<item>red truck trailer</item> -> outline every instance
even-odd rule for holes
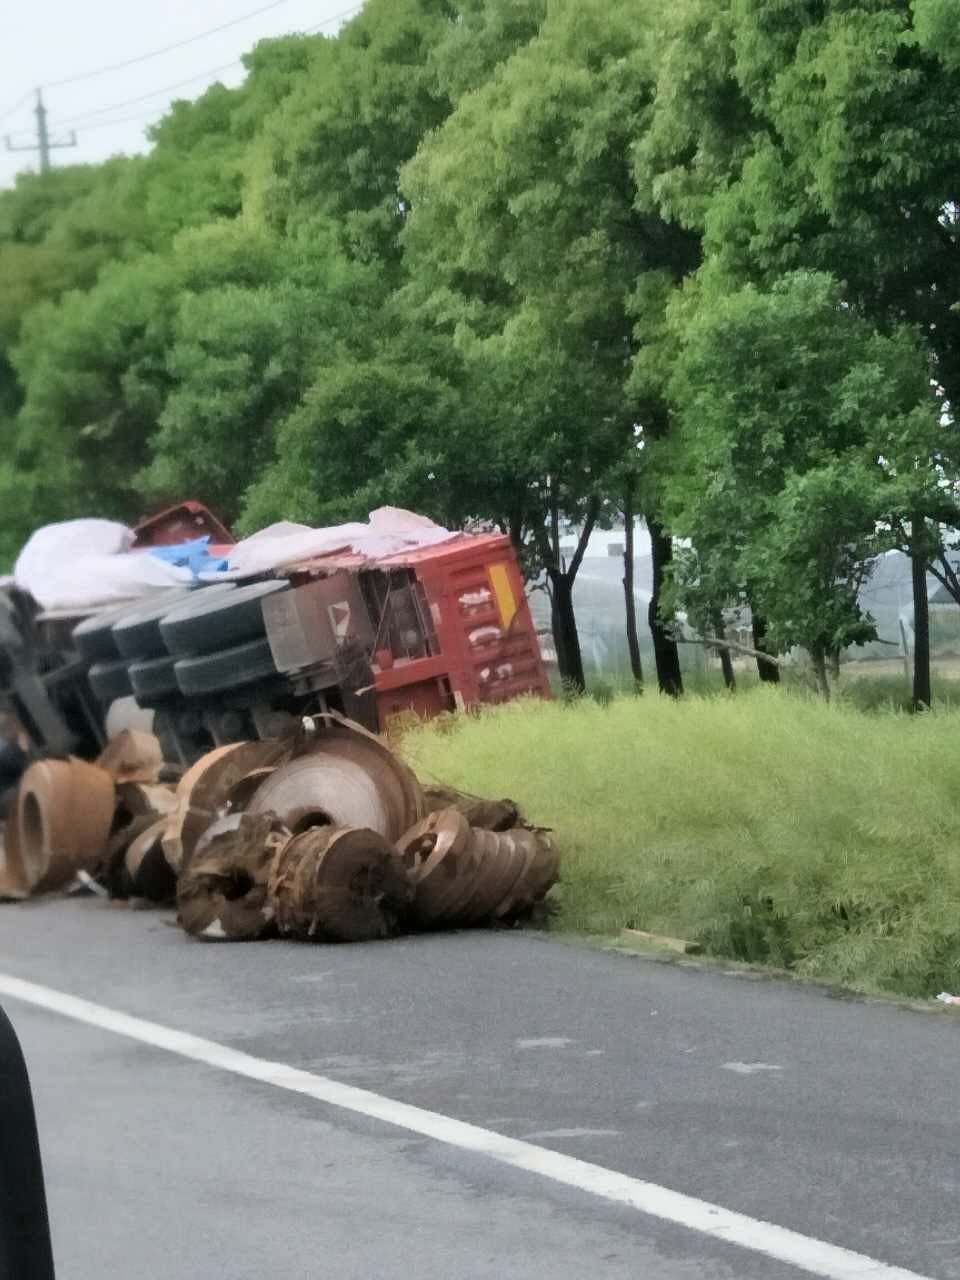
[[[424,717],[495,704],[523,695],[549,697],[549,686],[514,547],[505,535],[463,533],[397,553],[373,556],[343,549],[277,566],[230,585],[200,586],[165,599],[76,615],[38,612],[30,620],[30,633],[10,656],[9,697],[35,742],[50,749],[94,756],[106,739],[108,717],[116,724],[118,708],[148,711],[168,758],[188,764],[214,746],[248,738],[274,736],[300,716],[327,709],[340,710],[374,730],[387,731],[398,718]],[[230,556],[232,534],[201,503],[189,502],[156,514],[138,525],[132,554],[207,536],[212,554]]]

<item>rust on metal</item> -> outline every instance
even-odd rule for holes
[[[319,825],[370,829],[394,842],[424,814],[421,789],[411,771],[378,739],[346,721],[325,718],[321,730],[300,740],[293,749],[293,758],[257,787],[249,806],[250,813],[276,812],[295,834]]]
[[[414,889],[413,918],[420,927],[465,926],[514,920],[530,912],[556,880],[559,862],[557,852],[546,832],[520,826],[501,833],[469,826],[459,806],[436,811],[406,833],[396,846]]]
[[[290,745],[277,741],[253,741],[233,744],[217,748],[205,755],[188,770],[177,785],[175,806],[170,815],[164,838],[164,850],[171,865],[180,870],[186,866],[200,837],[229,802],[230,795],[250,774],[274,767],[289,756]]]
[[[271,869],[278,852],[290,842],[290,833],[278,823],[273,815],[243,815],[237,829],[224,832],[213,838],[202,854],[194,856],[180,876],[177,887],[178,919],[183,928],[194,936],[222,940],[252,940],[267,935],[273,928],[274,906],[268,893]]]
[[[238,831],[241,825],[244,815],[242,811],[230,811],[218,818],[201,834],[194,847],[192,857],[200,857],[213,841],[223,834]]]
[[[282,934],[304,939],[350,942],[388,937],[397,931],[408,908],[413,891],[396,850],[381,834],[369,829],[337,827],[316,827],[294,837],[277,855],[271,875],[269,893],[275,907],[277,926]]]
[[[15,796],[11,808],[13,819],[5,822],[0,847],[0,900],[9,901],[18,901],[30,895],[30,882],[23,863],[19,837],[19,827],[15,819],[17,801]]]
[[[124,869],[130,896],[158,903],[170,902],[175,898],[177,880],[175,871],[166,860],[162,845],[162,839],[167,823],[161,817],[138,835],[130,844],[124,856]]]
[[[473,847],[473,835],[464,815],[453,807],[431,814],[404,836],[397,847],[414,885],[414,918],[423,927],[432,927],[448,921],[455,915],[459,905],[471,896],[480,861]]]
[[[176,805],[176,795],[171,787],[155,784],[125,782],[119,784],[116,789],[118,815],[140,816],[149,814],[158,817],[169,815]]]
[[[476,925],[491,919],[497,907],[516,884],[524,863],[524,856],[510,832],[500,833],[472,830],[471,848],[478,858],[479,870],[475,878],[473,892],[458,914],[457,923],[465,925]]]
[[[507,894],[502,898],[493,911],[493,919],[503,921],[519,917],[529,911],[538,899],[534,887],[533,871],[541,852],[538,834],[530,829],[518,828],[509,833],[522,861],[517,877]]]
[[[28,893],[44,892],[67,885],[80,870],[95,869],[102,856],[114,819],[115,791],[112,775],[97,766],[73,758],[36,762],[25,772],[18,789],[15,810],[8,825],[17,827],[10,843],[19,864],[14,872]]]
[[[540,902],[559,879],[560,865],[560,852],[546,829],[535,828],[531,830],[536,840],[537,848],[536,856],[526,878],[526,894],[533,903]]]
[[[439,784],[424,788],[424,800],[427,813],[453,807],[463,814],[471,827],[499,832],[506,831],[519,826],[523,821],[517,804],[509,799],[487,800]]]

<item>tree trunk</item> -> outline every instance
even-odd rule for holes
[[[560,528],[559,505],[553,496],[549,513],[550,527],[549,541],[543,527],[536,531],[550,586],[551,602],[551,623],[558,661],[559,674],[564,684],[580,693],[585,692],[585,677],[573,602],[573,587],[600,510],[599,498],[593,497],[588,503],[585,522],[570,564],[564,568],[560,553]]]
[[[759,652],[767,652],[765,641],[767,628],[765,619],[754,611],[752,621],[752,627],[754,647]],[[780,670],[777,665],[757,659],[758,676],[762,683],[780,684]]]
[[[931,703],[931,686],[928,601],[926,574],[927,557],[922,538],[917,538],[919,521],[915,519],[913,527],[913,543],[911,559],[914,615],[914,658],[913,681],[913,706],[916,711],[930,708]]]
[[[818,690],[826,701],[830,701],[830,688],[827,674],[826,651],[824,646],[817,646],[811,653],[812,661]]]
[[[631,670],[636,692],[642,692],[643,678],[634,590],[634,509],[632,485],[628,484],[624,497],[623,510],[625,524],[624,569],[623,583],[626,614],[626,632]]]
[[[658,684],[661,692],[675,698],[683,693],[678,647],[666,628],[660,615],[660,601],[666,571],[672,559],[672,540],[658,520],[649,516],[646,521],[651,541],[653,576],[653,592],[648,611],[648,620],[653,642]]]
[[[736,691],[736,681],[731,652],[728,648],[723,647],[718,650],[725,687],[731,692]],[[722,613],[718,613],[714,620],[714,633],[717,639],[724,639],[725,630]]]
[[[582,694],[585,690],[585,677],[573,602],[573,581],[568,572],[551,572],[553,604],[552,618],[554,635],[558,658],[559,672],[564,684]]]
[[[841,672],[841,654],[839,650],[835,650],[830,653],[830,664],[831,674],[834,682],[839,680]]]

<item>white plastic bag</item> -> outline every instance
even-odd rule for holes
[[[42,527],[34,533],[23,548],[14,567],[14,579],[18,587],[30,593],[44,610],[81,610],[128,599],[135,599],[191,581],[190,570],[176,568],[147,553],[129,551],[135,534],[123,524],[100,519],[80,519]]]

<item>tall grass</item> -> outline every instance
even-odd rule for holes
[[[714,954],[784,966],[865,989],[923,996],[960,988],[960,712],[948,709],[914,717],[890,709],[866,716],[842,698],[830,705],[784,690],[758,688],[735,696],[690,697],[678,702],[652,695],[567,703],[517,703],[437,729],[426,725],[408,737],[404,749],[419,772],[485,796],[509,796],[521,803],[532,820],[553,828],[564,854],[558,923],[568,930],[608,934],[627,926],[696,939]]]

